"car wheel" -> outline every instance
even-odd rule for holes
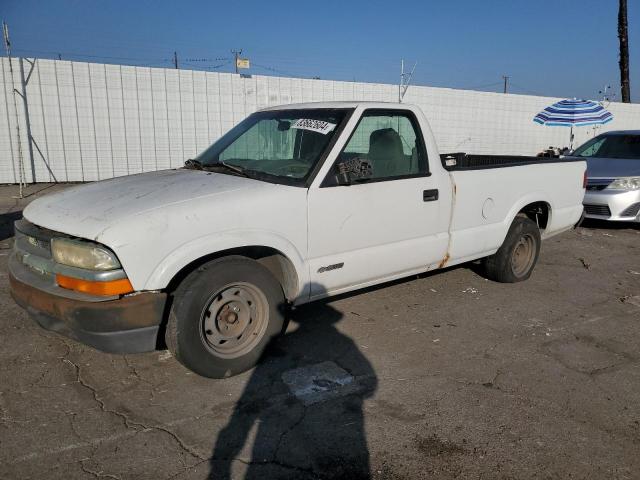
[[[270,340],[283,331],[285,300],[281,286],[269,270],[254,260],[239,256],[231,256],[208,262],[195,270],[184,279],[174,293],[165,335],[167,347],[181,363],[191,370],[205,377],[220,378],[231,376],[252,368],[259,360]]]
[[[541,244],[541,238],[539,229],[535,222],[524,216],[517,216],[510,227],[503,244],[494,255],[486,258],[484,264],[486,277],[492,280],[505,283],[511,283],[523,281],[529,278],[537,262]]]

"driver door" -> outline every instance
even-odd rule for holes
[[[337,293],[426,270],[440,262],[445,255],[448,244],[448,227],[451,197],[449,191],[439,192],[439,177],[431,175],[425,146],[418,121],[411,110],[382,110],[365,110],[347,143],[337,158],[336,163],[355,158],[363,158],[369,161],[373,176],[365,182],[340,185],[335,175],[335,165],[319,186],[310,188],[308,200],[309,246],[309,258],[311,285],[311,298],[318,298],[329,293]]]

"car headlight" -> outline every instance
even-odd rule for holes
[[[612,183],[607,186],[607,189],[628,190],[636,190],[640,189],[640,177],[625,177],[621,178],[615,179]]]
[[[105,247],[92,242],[68,239],[64,238],[53,238],[51,242],[51,250],[54,261],[64,265],[91,270],[96,270],[103,271],[121,268],[121,265],[114,253]]]

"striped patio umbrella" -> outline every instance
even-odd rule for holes
[[[573,144],[573,127],[576,126],[600,125],[605,124],[613,120],[613,115],[601,105],[596,102],[588,100],[566,99],[545,108],[534,117],[533,121],[542,125],[551,126],[562,126],[571,128],[570,139],[571,149]]]

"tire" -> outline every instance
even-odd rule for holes
[[[517,216],[510,227],[504,242],[495,254],[486,258],[484,264],[486,277],[497,282],[512,283],[523,281],[529,278],[537,262],[541,244],[541,238],[538,226],[529,218],[522,216]]]
[[[270,340],[282,332],[284,321],[285,300],[282,288],[270,271],[254,260],[239,256],[230,256],[205,263],[188,275],[180,284],[174,293],[165,335],[167,347],[184,366],[200,375],[211,378],[223,378],[235,375],[251,368],[257,364]]]

